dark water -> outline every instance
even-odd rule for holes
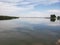
[[[60,20],[55,19],[51,19],[37,18],[20,18],[20,19],[6,20],[0,20],[0,45],[56,45],[57,40],[59,40],[60,38]]]

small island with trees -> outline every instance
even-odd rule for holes
[[[0,16],[0,20],[7,20],[19,18],[20,17],[8,16]]]
[[[50,16],[50,20],[54,22],[56,19],[59,20],[60,20],[60,16],[56,16],[55,14],[51,14]]]
[[[50,17],[52,19],[56,19],[56,17],[59,21],[60,20],[60,16],[56,16],[55,14],[51,14]]]

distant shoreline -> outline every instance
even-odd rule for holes
[[[0,20],[5,20],[14,19],[19,18],[19,17],[7,16],[0,16]]]

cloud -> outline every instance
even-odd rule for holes
[[[18,13],[30,10],[34,7],[31,8],[29,7],[23,8],[25,7],[20,7],[14,6],[8,3],[0,2],[0,14],[7,15],[12,15],[17,13],[18,11]]]
[[[46,17],[50,15],[46,12],[45,14],[45,12],[37,11],[28,11],[27,13],[23,13],[19,16],[22,17]]]
[[[60,0],[25,0],[25,2],[30,2],[27,4],[31,3],[29,4],[38,4],[36,5],[41,4],[47,5],[55,3],[60,2]],[[24,3],[23,2],[23,4],[24,4]]]
[[[50,4],[60,2],[60,0],[0,0],[0,2],[12,3],[17,4],[15,5],[23,4],[21,5],[30,4],[48,4],[46,5]]]
[[[49,10],[48,12],[56,13],[60,13],[60,10],[53,9],[55,10]]]
[[[52,9],[54,10],[48,10],[48,12],[52,14],[56,14],[58,17],[60,14],[60,10],[56,9]]]
[[[44,12],[38,11],[35,10],[35,6],[39,5],[39,4],[49,5],[49,4],[53,4],[54,3],[60,2],[60,0],[0,0],[0,13],[1,15],[16,15],[16,16],[47,16],[47,15],[50,15],[48,13],[52,12],[52,10],[50,10],[45,13]],[[57,10],[54,10],[55,12],[59,12]],[[49,12],[47,13],[47,12]],[[57,14],[59,14],[57,13]],[[33,10],[34,10],[34,11]]]
[[[24,0],[0,0],[0,2],[12,3],[15,3],[23,1]]]

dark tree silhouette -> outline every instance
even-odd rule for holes
[[[59,17],[58,15],[57,20],[60,20],[60,16]]]
[[[19,18],[20,17],[16,17],[8,16],[0,16],[0,20],[7,20]]]
[[[50,17],[51,19],[55,19],[56,17],[55,13],[54,15],[53,13]]]

